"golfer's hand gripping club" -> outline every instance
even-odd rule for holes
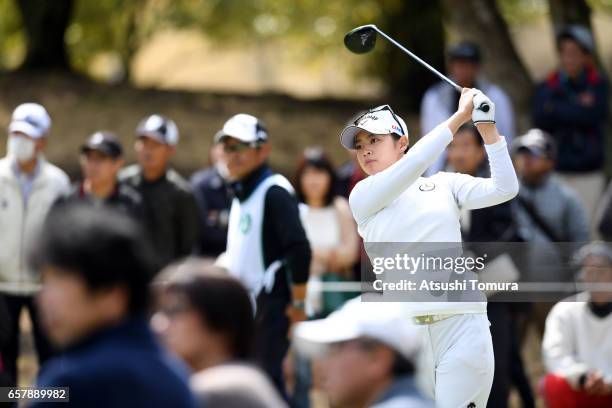
[[[485,123],[495,123],[495,104],[484,94],[480,91],[478,89],[473,98],[472,120],[474,124]]]

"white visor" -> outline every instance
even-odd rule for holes
[[[340,142],[345,148],[350,150],[354,149],[354,142],[356,135],[363,131],[373,134],[396,134],[401,136],[408,135],[406,124],[400,117],[394,114],[388,105],[383,105],[372,109],[357,119],[354,124],[345,127],[340,136]]]

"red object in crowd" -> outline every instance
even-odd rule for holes
[[[362,180],[366,177],[366,175],[361,169],[356,159],[354,161],[354,169],[351,175],[350,181],[349,184],[347,197],[358,182]]]
[[[542,380],[541,387],[541,392],[548,408],[608,408],[612,407],[612,395],[606,396],[592,396],[587,394],[583,391],[572,388],[570,384],[562,377],[551,374],[547,374]]]

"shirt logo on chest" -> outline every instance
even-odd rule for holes
[[[428,182],[424,183],[419,186],[419,190],[422,191],[427,192],[425,191],[430,191],[434,190],[436,186],[435,185],[433,182]]]
[[[250,214],[246,213],[241,216],[239,224],[239,228],[242,233],[245,234],[250,230],[252,222]]]

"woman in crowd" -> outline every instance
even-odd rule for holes
[[[270,382],[262,372],[249,364],[255,326],[251,301],[245,288],[235,279],[229,276],[222,270],[199,261],[188,261],[181,264],[170,266],[159,276],[157,286],[159,307],[152,319],[153,326],[169,349],[185,361],[194,372],[191,381],[191,387],[203,407],[234,408],[273,408],[286,406]]]
[[[312,251],[312,259],[310,271],[310,283],[336,281],[344,281],[351,278],[351,268],[358,260],[358,238],[356,228],[346,199],[335,194],[336,175],[332,163],[324,152],[318,146],[306,149],[297,167],[295,178],[296,193],[300,202],[304,204],[302,214],[302,220]],[[350,293],[317,291],[316,285],[310,285],[308,300],[309,315],[323,318],[355,295]]]

